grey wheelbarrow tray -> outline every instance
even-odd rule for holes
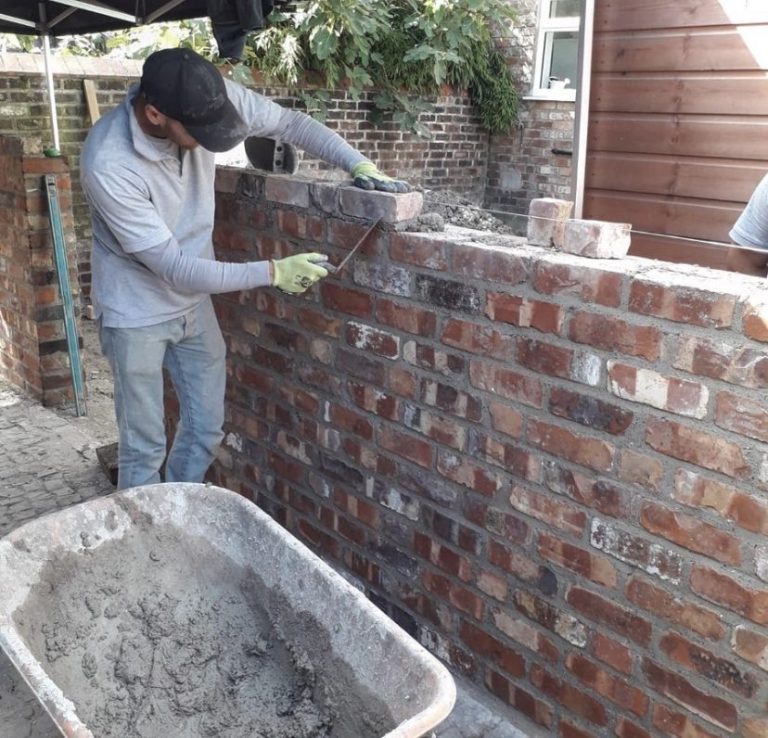
[[[269,588],[276,588],[295,612],[304,612],[326,626],[333,656],[347,664],[361,686],[377,696],[390,712],[395,727],[382,738],[416,738],[430,732],[450,713],[455,701],[455,685],[449,672],[441,663],[376,608],[361,593],[255,505],[231,491],[209,485],[173,483],[140,487],[98,498],[40,518],[17,529],[0,540],[0,592],[5,593],[0,604],[0,645],[62,734],[68,738],[97,738],[78,716],[75,705],[49,677],[43,664],[31,651],[14,622],[13,613],[22,606],[46,562],[56,552],[84,554],[83,531],[99,544],[119,540],[132,530],[135,511],[151,516],[154,523],[184,531],[184,535],[203,536],[236,567],[251,567]]]

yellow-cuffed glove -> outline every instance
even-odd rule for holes
[[[321,253],[309,252],[295,255],[273,261],[273,286],[290,293],[302,293],[318,281],[327,275],[329,271],[313,262],[320,262],[327,261],[327,257]]]
[[[377,167],[370,161],[362,161],[353,167],[351,172],[355,186],[367,190],[376,190],[394,193],[404,193],[410,191],[410,187],[407,182],[392,178],[379,171]]]

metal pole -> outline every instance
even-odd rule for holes
[[[48,30],[46,13],[44,4],[39,2],[39,8],[41,31],[41,35],[43,44],[45,71],[49,102],[51,123],[53,138],[53,147],[60,152],[60,143],[56,105],[54,83],[51,59],[50,40],[50,36]]]

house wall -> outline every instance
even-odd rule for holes
[[[768,379],[768,292],[762,279],[631,258],[602,262],[529,246],[520,239],[503,243],[462,232],[424,234],[393,231],[389,225],[340,278],[328,278],[302,298],[267,290],[222,295],[215,301],[229,349],[226,440],[211,479],[252,499],[320,555],[348,573],[380,608],[459,673],[485,686],[497,699],[561,738],[764,738],[768,733],[768,545]],[[394,225],[415,213],[411,199],[220,169],[215,245],[220,259],[260,259],[312,248],[338,258],[363,231],[361,220],[381,215]]]
[[[768,35],[768,7],[765,3],[699,0],[665,3],[652,0],[597,0],[589,123],[584,217],[631,222],[636,230],[658,235],[634,234],[632,253],[670,260],[722,266],[727,249],[666,238],[662,234],[729,244],[729,232],[751,193],[768,168],[768,74],[765,40]]]

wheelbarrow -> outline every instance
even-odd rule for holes
[[[159,584],[163,601],[179,602],[182,596],[168,583],[179,582],[217,593],[194,612],[175,622],[158,621],[147,637],[171,658],[190,651],[184,667],[197,663],[210,676],[209,662],[223,659],[231,667],[222,693],[233,700],[250,678],[246,659],[262,657],[266,646],[251,643],[245,656],[224,654],[228,641],[221,634],[239,635],[251,626],[243,621],[227,632],[217,624],[215,652],[204,653],[208,636],[180,646],[179,631],[185,627],[199,628],[208,616],[244,598],[266,618],[286,653],[299,654],[300,688],[293,683],[290,694],[332,695],[334,728],[324,714],[324,731],[306,735],[361,736],[360,715],[370,713],[366,734],[378,738],[415,738],[429,734],[452,711],[457,691],[448,669],[371,604],[364,595],[252,503],[233,492],[211,485],[174,483],[139,487],[95,499],[31,521],[0,540],[0,645],[58,729],[66,738],[100,738],[104,735],[123,735],[90,720],[94,692],[121,670],[120,652],[136,660],[142,646],[131,640],[121,617],[146,615],[148,598],[134,588]],[[187,691],[175,688],[183,710],[155,704],[153,715],[166,711],[174,730],[143,733],[133,724],[125,734],[193,738],[213,733],[196,732],[189,718],[196,700],[210,699],[205,683]],[[91,614],[78,626],[61,603],[70,602],[72,581],[90,585],[82,601]],[[105,586],[103,571],[97,575],[104,561],[118,562],[117,587]],[[278,735],[259,728],[258,718],[242,735]],[[129,698],[137,687],[128,675],[120,699]],[[87,672],[74,680],[65,667],[70,661]],[[278,714],[307,711],[305,702],[298,708],[275,707]],[[116,720],[125,703],[117,701],[108,714]],[[108,643],[117,632],[123,640],[123,647]],[[110,610],[110,595],[126,605]],[[180,678],[169,666],[163,677]],[[279,735],[296,735],[289,726]],[[107,592],[97,603],[96,592]]]

